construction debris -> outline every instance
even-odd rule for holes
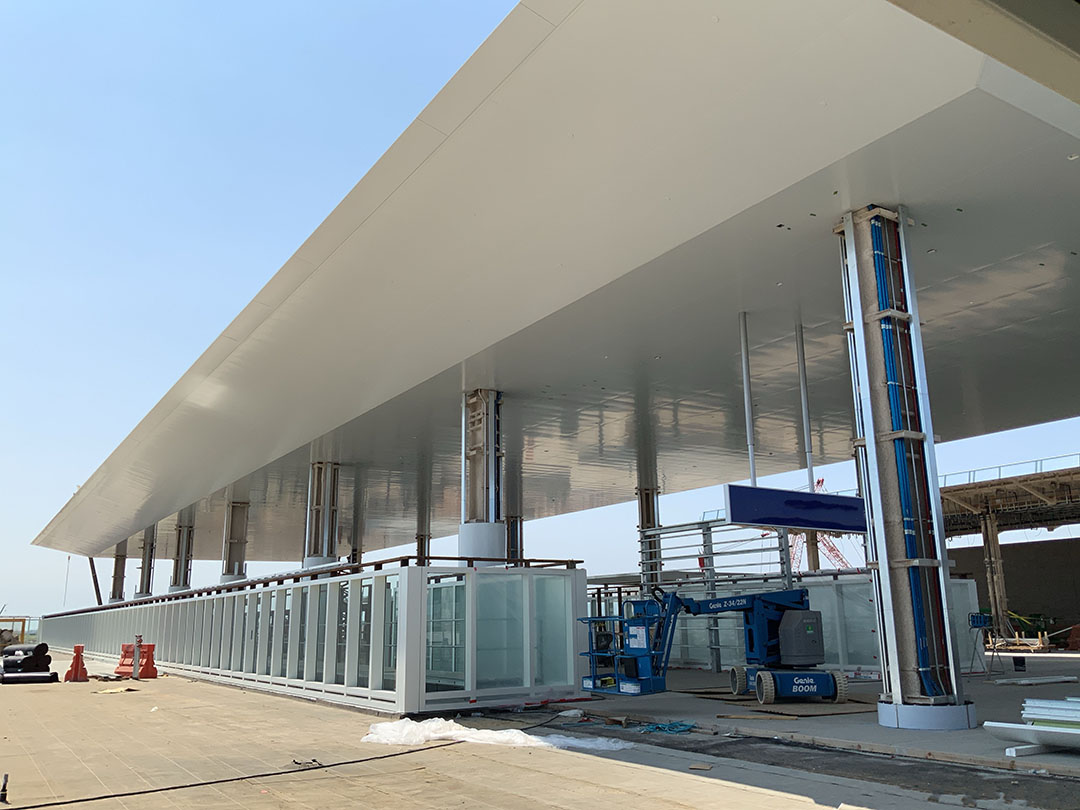
[[[984,728],[1000,739],[1024,744],[1005,748],[1006,757],[1017,757],[1066,750],[1080,750],[1080,698],[1067,698],[1063,700],[1043,700],[1030,698],[1025,700],[1022,712],[1023,724],[985,722]]]
[[[1076,676],[1040,676],[1042,677],[1020,678],[1009,678],[997,679],[993,682],[997,685],[1009,685],[1032,686],[1061,683],[1077,683],[1080,679]]]

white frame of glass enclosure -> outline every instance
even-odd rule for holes
[[[62,650],[83,643],[88,655],[119,656],[120,646],[141,633],[145,643],[155,643],[155,662],[161,669],[215,681],[328,700],[396,714],[454,709],[482,705],[512,705],[577,696],[583,668],[579,651],[585,648],[584,627],[576,618],[586,615],[586,574],[583,569],[409,566],[280,584],[246,585],[237,590],[167,599],[154,598],[138,603],[42,617],[41,639]],[[464,662],[459,686],[427,691],[429,585],[435,580],[459,580],[464,586]],[[478,628],[512,628],[503,645],[489,643],[480,652],[491,660],[502,660],[512,674],[507,682],[478,689]],[[520,614],[506,619],[478,615],[477,591],[500,584],[513,591],[520,580]],[[563,579],[566,613],[557,613],[554,625],[537,612],[537,584],[543,576]],[[566,673],[539,684],[537,673],[547,664]],[[362,686],[363,658],[367,658],[367,684]],[[387,591],[396,585],[396,601],[387,601]],[[357,598],[369,586],[370,603]],[[396,609],[396,621],[388,621],[387,608]],[[537,652],[541,643],[547,651],[546,662]],[[512,598],[504,606],[513,613],[516,603]],[[366,627],[367,653],[360,642]],[[488,604],[495,610],[504,603],[497,600]],[[384,631],[397,625],[389,639]],[[512,660],[520,653],[520,667]],[[325,609],[320,605],[325,587]]]

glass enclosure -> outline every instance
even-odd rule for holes
[[[870,575],[846,574],[826,577],[806,577],[794,585],[808,590],[811,609],[821,611],[825,646],[825,666],[837,667],[854,674],[864,673],[871,678],[880,673],[880,649],[876,624],[876,607]],[[745,663],[745,646],[741,614],[734,612],[706,616],[681,615],[677,624],[670,662],[671,666],[687,668],[710,668],[708,630],[710,622],[715,622],[718,631],[721,663],[724,668]],[[954,637],[958,647],[958,658],[964,669],[970,668],[976,649],[976,641],[968,628],[967,615],[979,611],[974,580],[952,579],[950,583],[949,603]],[[737,590],[729,586],[716,588],[717,596],[777,590],[775,584],[741,583]],[[679,593],[696,598],[705,598],[704,590],[698,586],[677,589]],[[613,604],[604,603],[606,616],[619,611]]]
[[[566,697],[577,695],[584,628],[576,619],[585,613],[585,571],[563,569],[410,567],[274,585],[230,584],[196,596],[164,595],[133,604],[92,608],[42,618],[41,638],[60,649],[83,643],[88,654],[111,658],[139,632],[154,649],[155,661],[162,669],[274,691],[293,692],[387,711],[413,712]]]

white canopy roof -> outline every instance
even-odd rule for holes
[[[825,462],[850,456],[851,419],[835,221],[853,206],[905,204],[918,223],[912,241],[937,431],[947,440],[1080,413],[1080,376],[1071,370],[1078,336],[1080,165],[1080,107],[883,0],[730,4],[531,0],[518,6],[306,242],[110,456],[33,542],[91,556],[161,520],[163,539],[178,509],[197,504],[196,557],[218,556],[226,486],[252,502],[249,559],[299,558],[309,460],[337,460],[343,466],[342,538],[349,537],[354,490],[363,500],[365,550],[408,542],[415,532],[417,477],[432,470],[432,531],[452,535],[459,519],[460,391],[480,386],[504,390],[507,453],[521,462],[526,519],[632,499],[638,451],[655,445],[662,490],[670,492],[741,478],[746,471],[736,313],[749,311],[761,472],[798,468],[802,456],[792,325],[799,316],[806,325],[815,454]]]

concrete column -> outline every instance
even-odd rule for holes
[[[337,561],[338,511],[338,490],[340,465],[333,462],[312,462],[309,473],[308,506],[303,567],[308,568],[331,564]]]
[[[173,568],[169,591],[174,592],[189,590],[194,536],[194,509],[190,507],[180,511],[177,518],[176,539],[173,561]]]
[[[128,541],[125,539],[116,545],[114,552],[114,561],[111,590],[109,599],[110,603],[121,602],[124,598],[124,584],[127,555],[127,551]]]
[[[989,605],[991,610],[994,634],[1000,639],[1009,637],[1014,633],[1008,617],[1008,610],[1004,570],[999,539],[997,514],[990,512],[980,516],[980,523],[983,542],[984,557]]]
[[[156,543],[156,524],[144,529],[141,547],[141,559],[139,591],[133,596],[137,598],[151,596]]]
[[[506,527],[502,520],[502,458],[500,420],[501,394],[493,389],[477,389],[464,395],[462,426],[462,523],[459,529],[458,553],[460,557],[505,559]]]
[[[224,529],[223,533],[222,568],[221,582],[224,583],[246,579],[246,552],[249,506],[247,502],[232,500],[230,496],[226,504]]]
[[[915,292],[905,257],[902,215],[872,207],[847,214],[838,230],[842,238],[843,276],[856,414],[856,448],[861,491],[866,502],[869,540],[880,612],[879,629],[883,644],[884,691],[888,698],[879,705],[879,722],[885,726],[911,728],[967,728],[975,723],[974,711],[964,701],[948,613],[947,586],[948,574],[929,405]]]

